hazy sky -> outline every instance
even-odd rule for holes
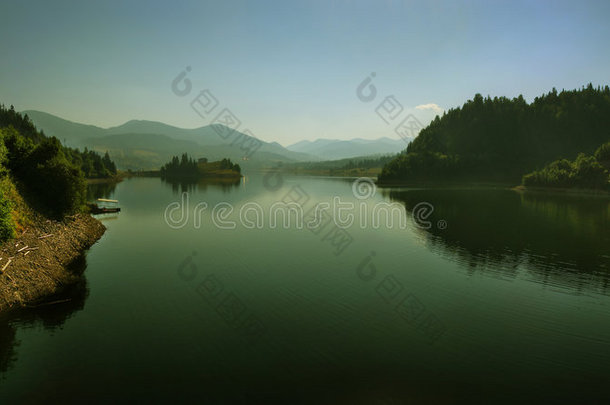
[[[118,125],[130,119],[151,119],[182,127],[197,127],[210,123],[191,110],[190,103],[202,89],[209,89],[220,103],[218,108],[227,107],[242,121],[241,129],[250,129],[259,139],[287,144],[303,139],[398,136],[375,112],[375,107],[389,94],[424,122],[435,114],[436,107],[414,108],[433,103],[445,109],[459,106],[476,93],[512,97],[522,94],[529,100],[553,87],[571,89],[587,84],[605,85],[610,83],[610,1],[589,2],[533,1],[350,1],[191,1],[179,2],[131,1],[53,1],[3,0],[0,6],[0,103],[13,104],[19,110],[38,109],[75,121],[106,127]],[[192,92],[181,98],[171,91],[171,81],[189,65]],[[378,92],[375,100],[365,103],[356,97],[356,87],[373,71],[376,75],[372,83]]]

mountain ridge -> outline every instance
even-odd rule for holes
[[[55,136],[70,147],[87,148],[102,152],[108,151],[120,169],[144,170],[157,169],[174,155],[189,152],[195,157],[206,157],[212,159],[229,158],[238,162],[246,168],[258,168],[275,165],[281,162],[289,162],[307,160],[318,160],[318,158],[307,154],[288,150],[276,142],[267,142],[259,140],[235,130],[225,140],[217,133],[228,128],[220,124],[208,125],[191,129],[185,129],[156,121],[140,120],[131,120],[116,127],[102,128],[89,124],[76,123],[48,113],[34,110],[24,111],[36,126],[50,136]]]
[[[296,152],[311,154],[316,156],[323,160],[337,160],[369,155],[386,154],[393,154],[398,153],[405,149],[409,144],[400,139],[393,139],[385,137],[374,139],[370,139],[356,138],[344,140],[319,138],[313,141],[305,140],[287,146],[286,149]]]

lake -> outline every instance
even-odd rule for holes
[[[90,195],[120,200],[121,214],[100,216],[108,231],[75,266],[86,266],[84,282],[67,292],[71,301],[12,315],[0,325],[0,402],[39,403],[58,401],[154,402],[188,400],[204,403],[323,403],[368,404],[474,402],[565,402],[609,398],[610,366],[610,202],[607,198],[520,193],[502,188],[444,189],[374,189],[368,182],[349,179],[262,175],[248,176],[235,183],[169,184],[158,178],[130,178],[114,186],[94,185]]]

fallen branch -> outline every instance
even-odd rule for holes
[[[8,261],[3,267],[1,271],[4,272],[5,270],[11,262],[12,260],[13,259],[9,259]]]
[[[37,239],[43,239],[54,235],[52,234],[48,234],[46,235],[41,236]]]
[[[22,248],[17,251],[18,253],[28,248],[28,245],[26,245],[26,246]]]

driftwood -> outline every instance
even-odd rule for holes
[[[8,261],[3,267],[1,271],[4,272],[5,270],[11,262],[12,260],[13,259],[9,259]]]

